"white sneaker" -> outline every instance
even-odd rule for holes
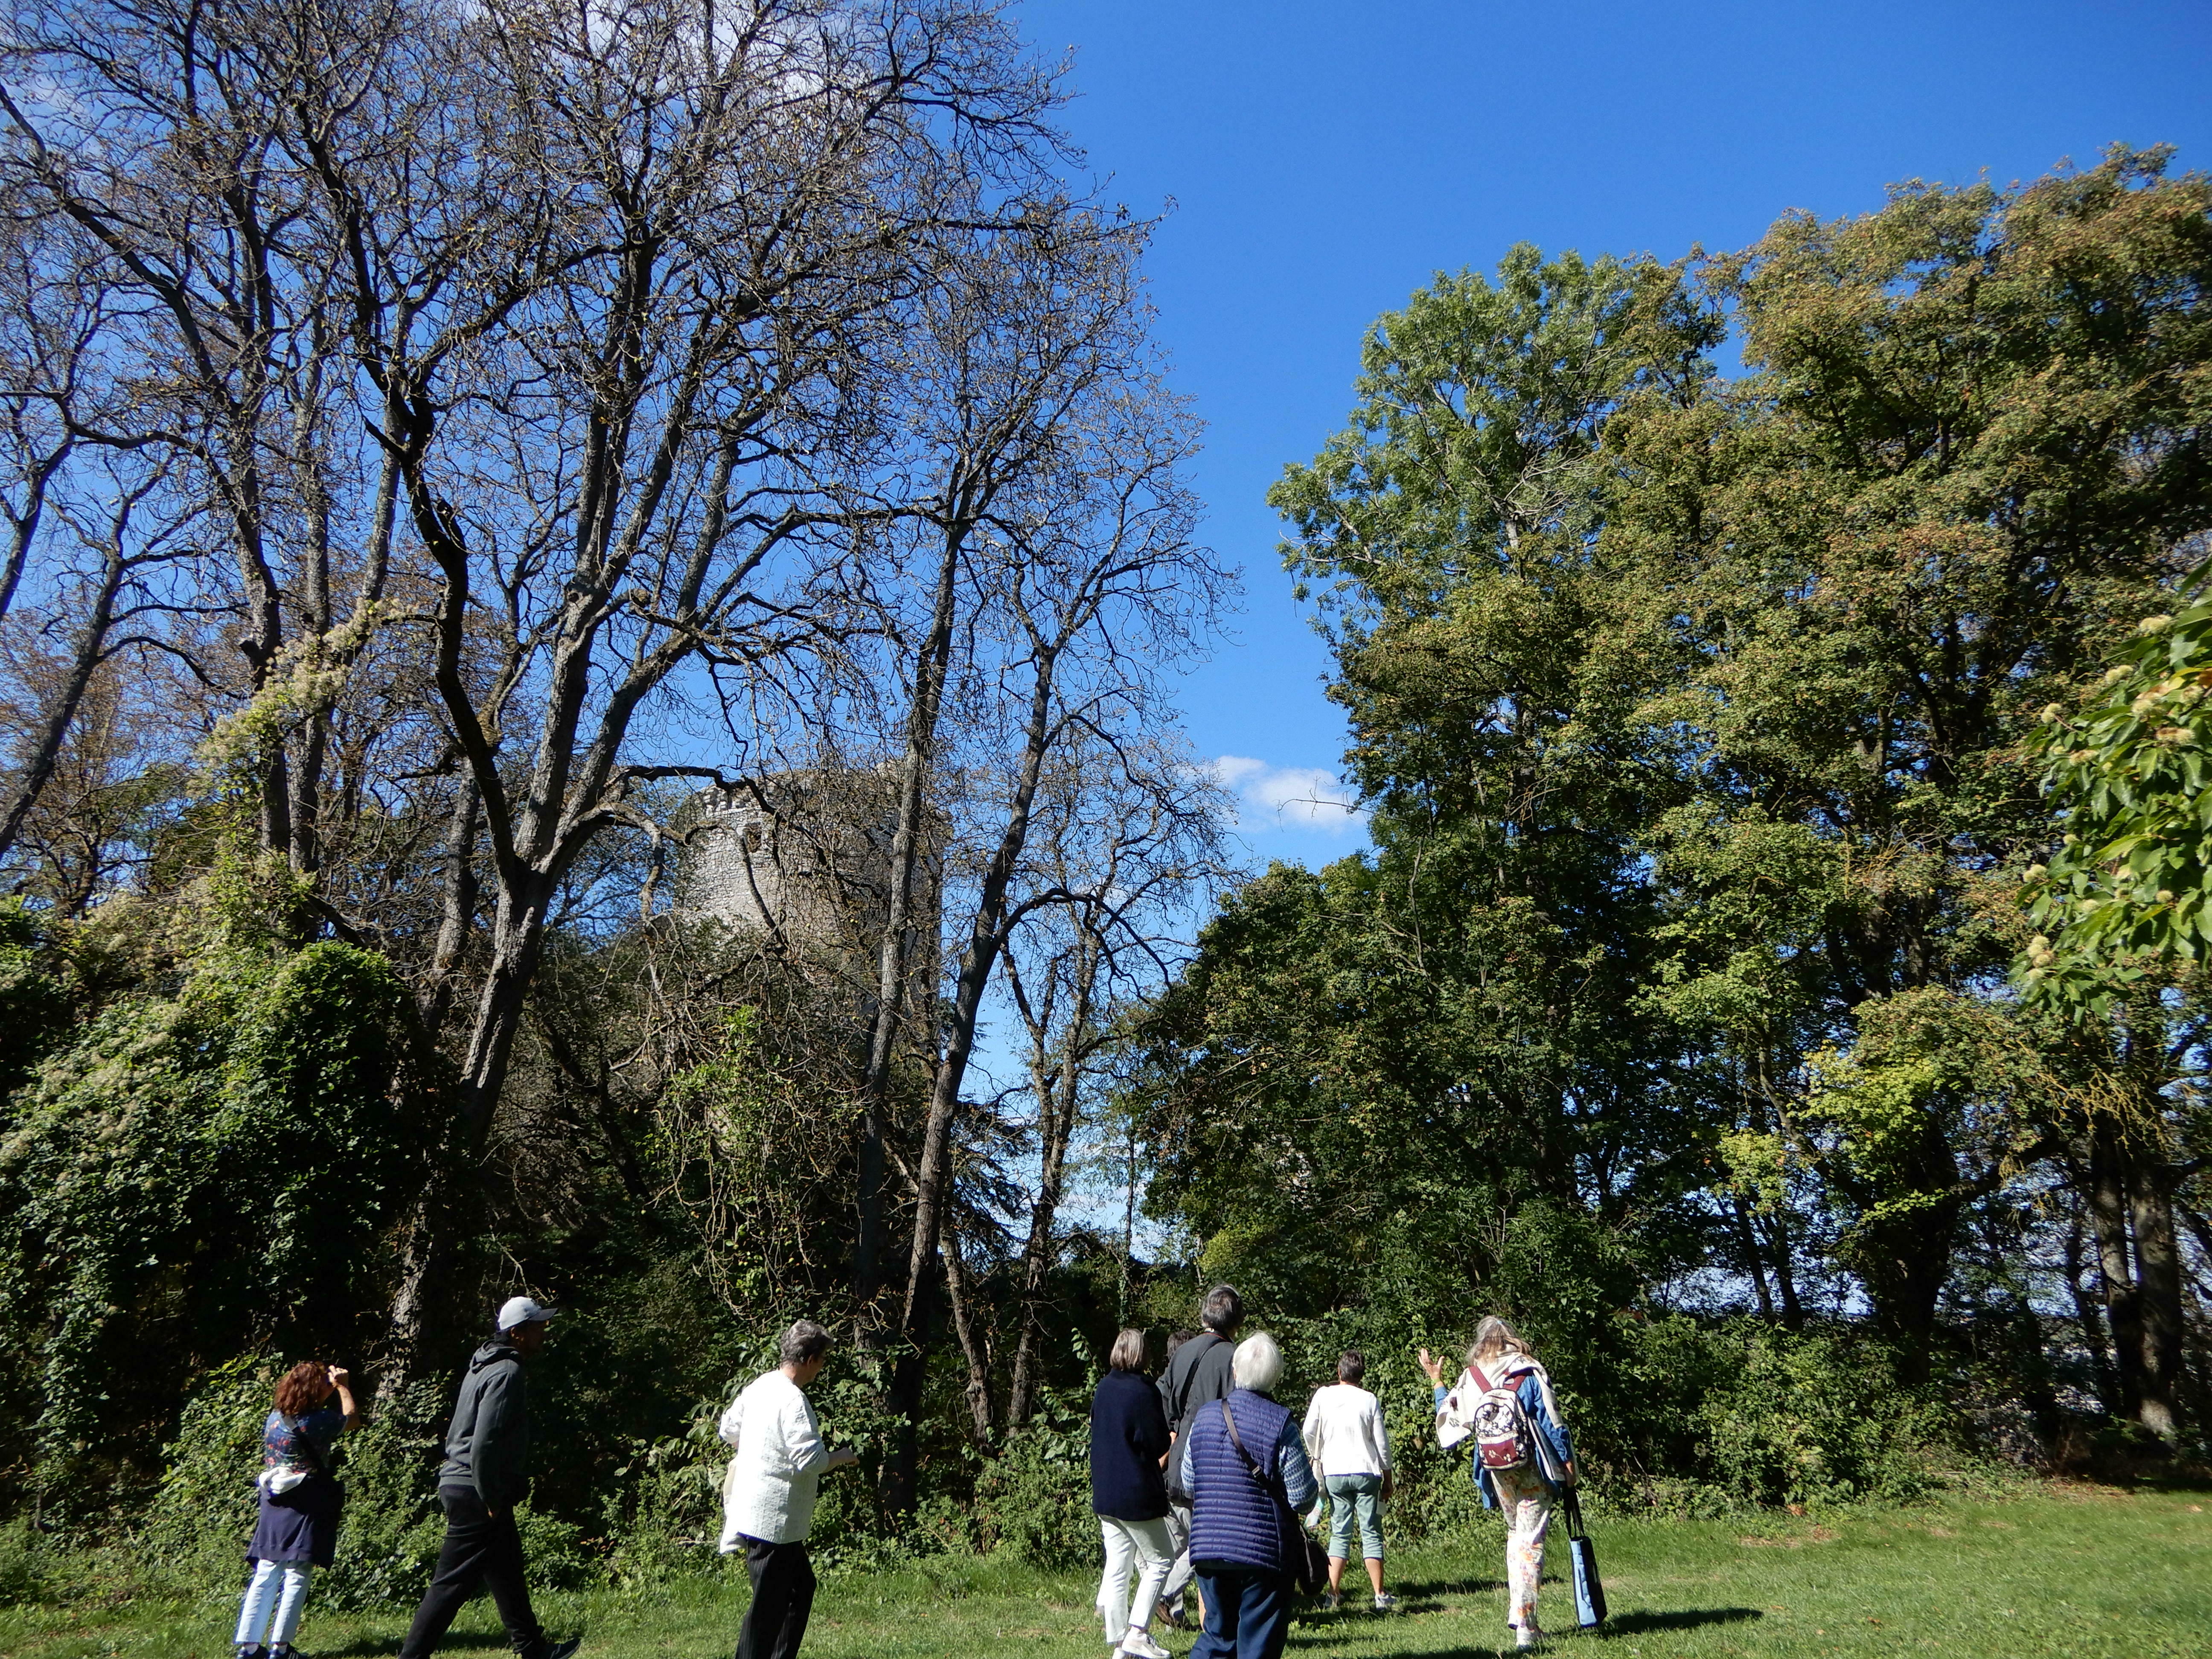
[[[1387,1611],[1398,1606],[1398,1596],[1386,1592],[1376,1593],[1373,1598],[1373,1606],[1376,1611]]]
[[[1121,1659],[1171,1659],[1169,1650],[1156,1642],[1143,1631],[1133,1627],[1115,1650]]]

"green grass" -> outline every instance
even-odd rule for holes
[[[2212,1656],[2212,1495],[2069,1488],[2003,1501],[1901,1511],[1862,1509],[1818,1517],[1686,1522],[1603,1522],[1594,1529],[1613,1610],[1604,1647],[1616,1659],[1729,1655],[1800,1656],[1941,1653],[1948,1659],[2032,1659],[2037,1656]],[[1090,1606],[1094,1578],[949,1557],[895,1573],[825,1575],[805,1651],[818,1659],[1062,1654],[1098,1659],[1106,1650]],[[1504,1635],[1498,1551],[1474,1546],[1408,1551],[1392,1561],[1390,1577],[1405,1605],[1393,1614],[1301,1613],[1290,1638],[1292,1659],[1450,1659],[1496,1653]],[[745,1600],[742,1578],[702,1578],[644,1593],[542,1596],[538,1610],[556,1633],[584,1633],[583,1659],[707,1658],[732,1650]],[[103,1609],[16,1608],[0,1612],[0,1652],[13,1659],[223,1659],[234,1605],[137,1604]],[[319,1659],[365,1659],[394,1653],[409,1610],[364,1615],[319,1613],[311,1602],[301,1644]],[[446,1651],[489,1656],[504,1648],[488,1601],[467,1608]],[[1571,1592],[1547,1583],[1547,1623],[1571,1627]],[[1571,1633],[1555,1641],[1562,1659],[1596,1645]]]

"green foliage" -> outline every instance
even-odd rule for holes
[[[30,1073],[39,1058],[66,1029],[70,1010],[67,991],[37,915],[27,910],[20,898],[0,899],[0,1096],[14,1089]]]
[[[2001,993],[2023,928],[2016,872],[2056,836],[2024,745],[2036,718],[2148,611],[2160,612],[2065,749],[2077,841],[2039,890],[2142,946],[2189,909],[2203,800],[2197,653],[2212,611],[2165,617],[2192,539],[2212,526],[2212,179],[2168,173],[2166,151],[2123,151],[2020,188],[1900,186],[1881,211],[1838,222],[1790,214],[1742,252],[1674,268],[1515,251],[1492,277],[1440,277],[1370,331],[1349,422],[1276,487],[1293,575],[1326,585],[1354,775],[1372,810],[1373,853],[1315,873],[1277,868],[1231,896],[1147,1024],[1146,1121],[1162,1149],[1152,1209],[1202,1241],[1201,1260],[1297,1317],[1331,1318],[1370,1297],[1431,1332],[1490,1305],[1548,1329],[1544,1350],[1599,1423],[1638,1420],[1615,1382],[1655,1303],[1692,1297],[1715,1315],[1751,1304],[1790,1333],[1869,1310],[1907,1387],[1965,1374],[1976,1305],[2012,1330],[2048,1285],[1995,1270],[2081,1215],[2079,1102],[2127,1096],[2135,1121],[2189,1113],[2203,987],[2176,981],[2159,1078],[2112,1076],[2117,1054],[2142,1070],[2148,1035],[2083,1043]],[[1784,1463],[1799,1419],[1839,1470],[1882,1464],[1805,1404],[1747,1410],[1747,1433]],[[1525,1240],[1567,1248],[1559,1218],[1586,1220],[1618,1267],[1547,1278],[1516,1266]],[[1690,1437],[1623,1436],[1649,1477],[1735,1493]],[[2185,1322],[2179,1275],[2146,1273],[2112,1297],[2159,1294],[2166,1330]],[[2172,822],[2157,832],[2083,816],[2155,799]],[[1733,328],[1749,373],[1723,380],[1708,358]],[[2107,915],[2117,881],[2160,921]],[[2179,1185],[2197,1166],[2170,1149],[2149,1184]]]
[[[195,960],[174,996],[127,996],[99,1014],[15,1097],[0,1155],[0,1184],[11,1200],[0,1261],[15,1318],[9,1339],[39,1356],[43,1479],[64,1500],[123,1472],[147,1431],[165,1432],[162,1368],[190,1365],[189,1355],[244,1351],[273,1327],[302,1343],[342,1344],[390,1269],[378,1238],[424,1163],[419,1102],[404,1027],[410,1012],[398,979],[383,958],[340,944],[317,944],[290,956],[265,951],[211,952]]]
[[[0,1608],[28,1605],[48,1600],[57,1586],[58,1565],[52,1548],[26,1516],[0,1523]]]
[[[2212,599],[2199,599],[2172,613],[2149,616],[2075,714],[2057,701],[2045,706],[2034,747],[2046,763],[2045,785],[2065,823],[2063,839],[2044,862],[2028,867],[2024,896],[2039,933],[2023,951],[2022,983],[2033,993],[2084,1015],[2106,1015],[2125,988],[2154,975],[2161,961],[2199,962],[2212,955],[2212,792],[2207,789],[2208,745],[2212,745]]]
[[[241,1359],[216,1370],[185,1405],[175,1437],[163,1449],[163,1476],[137,1540],[151,1576],[191,1590],[217,1592],[234,1582],[256,1520],[262,1439],[276,1382],[284,1369],[264,1359]]]
[[[1091,1509],[1089,1470],[1089,1403],[1087,1398],[1048,1392],[1041,1399],[1031,1425],[1010,1433],[981,1468],[975,1486],[973,1527],[977,1547],[986,1551],[1008,1549],[1016,1559],[1041,1567],[1060,1569],[1095,1559],[1100,1546],[1097,1521]]]
[[[1927,1392],[1903,1386],[1886,1353],[1843,1336],[1794,1336],[1741,1322],[1723,1331],[1659,1330],[1648,1339],[1639,1367],[1697,1426],[1697,1472],[1707,1487],[1741,1504],[1804,1504],[1864,1499],[1906,1504],[1924,1499],[1936,1486],[1944,1407]],[[1694,1378],[1694,1394],[1681,1386]]]

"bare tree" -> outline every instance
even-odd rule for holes
[[[915,1418],[932,1340],[932,1304],[954,1162],[954,1128],[987,996],[1010,940],[1030,915],[1069,896],[1030,857],[1041,804],[1054,799],[1053,773],[1061,762],[1098,747],[1118,751],[1158,727],[1165,715],[1158,695],[1164,674],[1207,638],[1229,578],[1194,537],[1197,509],[1181,477],[1195,441],[1186,411],[1139,366],[1094,390],[1063,429],[1064,460],[1039,482],[1023,514],[1006,513],[1006,538],[978,544],[1000,639],[970,664],[963,692],[966,757],[955,816],[963,819],[948,876],[967,892],[966,920],[955,943],[926,1121],[914,1164],[914,1217],[890,1403],[905,1421]],[[887,1468],[887,1499],[902,1509],[911,1500],[910,1446]]]
[[[1026,1194],[1026,1224],[1014,1274],[1018,1322],[1006,1410],[1010,1426],[1025,1425],[1034,1407],[1050,1272],[1057,1256],[1060,1209],[1079,1139],[1099,1122],[1097,1091],[1109,1085],[1125,1040],[1122,1015],[1161,988],[1188,951],[1191,921],[1232,873],[1220,842],[1224,811],[1218,784],[1175,745],[1158,737],[1063,757],[1067,799],[1046,818],[1035,861],[1042,885],[1062,895],[1060,903],[1036,911],[1006,951],[1006,987],[1023,1026],[1030,1113],[1026,1139],[1036,1159],[1035,1183]]]
[[[912,992],[918,874],[927,848],[944,701],[959,637],[971,643],[994,596],[972,570],[977,538],[1018,536],[1021,527],[999,521],[1010,500],[1020,512],[1041,476],[1066,460],[1066,425],[1102,383],[1126,372],[1144,343],[1135,269],[1144,231],[1085,210],[1034,209],[1018,236],[978,243],[921,298],[910,371],[923,422],[913,521],[934,574],[898,597],[929,596],[915,628],[894,603],[883,606],[884,638],[909,654],[900,665],[906,696],[887,910],[878,946],[872,1024],[861,1086],[864,1135],[859,1159],[854,1292],[866,1340],[878,1338],[887,1124],[891,1114],[893,1066],[920,1034],[905,1026],[919,1000]]]

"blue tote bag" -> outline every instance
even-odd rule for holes
[[[1571,1486],[1564,1493],[1564,1509],[1568,1528],[1573,1583],[1578,1624],[1586,1630],[1601,1626],[1607,1616],[1607,1602],[1595,1559],[1595,1548],[1583,1523],[1577,1497]]]

